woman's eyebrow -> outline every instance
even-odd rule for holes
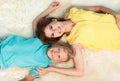
[[[52,25],[50,23],[49,28],[51,30]]]

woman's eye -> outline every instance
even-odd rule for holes
[[[50,27],[51,31],[53,28],[51,25]]]
[[[60,55],[57,57],[60,58]]]

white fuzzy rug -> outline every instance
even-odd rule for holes
[[[4,70],[0,70],[0,81],[17,81],[22,79],[20,78],[24,78],[29,72],[29,69],[17,67],[11,67],[9,68]]]
[[[36,16],[46,8],[47,8],[50,3],[55,0],[0,0],[0,38],[1,38],[5,37],[10,34],[15,34],[26,37],[31,37],[33,34],[31,24],[32,21],[35,17]],[[85,73],[83,77],[77,77],[67,76],[55,73],[50,73],[45,76],[35,80],[36,81],[120,81],[120,51],[113,52],[111,51],[107,51],[103,50],[99,51],[83,50],[84,62],[85,62],[84,66],[85,70]],[[120,10],[119,3],[120,5],[120,0],[112,0],[114,1],[106,0],[57,0],[61,2],[61,7],[54,13],[50,15],[53,16],[62,16],[67,8],[72,5],[103,5],[111,8],[117,11]],[[10,70],[9,72],[8,70],[8,75],[6,75],[5,79],[3,80],[3,76],[2,78],[0,77],[0,81],[12,81],[17,81],[16,78],[13,78],[9,76],[9,80],[7,76],[10,75]],[[71,60],[70,62],[69,62],[65,64],[60,64],[60,66],[71,66],[72,64]],[[15,77],[22,76],[20,75],[25,75],[27,72],[22,72],[19,70],[22,73],[20,74],[18,72],[18,74],[13,77]],[[1,74],[2,74],[2,71],[0,71]],[[16,70],[16,74],[17,72],[18,70]],[[15,70],[14,68],[13,70]],[[1,77],[2,75],[0,75]],[[6,80],[7,78],[8,80]]]

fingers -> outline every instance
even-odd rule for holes
[[[60,2],[56,2],[58,1],[52,3],[53,8],[54,7],[61,5],[60,4]]]
[[[38,68],[37,66],[36,71],[40,72],[39,71],[43,70],[43,68],[39,67]]]
[[[38,75],[42,76],[46,74],[45,70],[43,68],[39,67],[38,67],[34,70]]]
[[[39,69],[44,69],[41,67],[36,67]]]

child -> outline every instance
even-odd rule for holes
[[[71,58],[70,57],[74,55],[74,51],[72,47],[72,46],[67,43],[61,42],[62,43],[57,43],[53,45],[46,45],[44,44],[37,38],[36,37],[27,39],[27,38],[20,37],[15,35],[11,35],[9,36],[5,39],[0,42],[0,65],[1,69],[5,69],[9,67],[14,67],[16,66],[25,68],[29,68],[30,70],[30,74],[24,79],[21,81],[33,81],[37,75],[38,74],[34,71],[38,66],[44,68],[48,67],[48,66],[51,62],[51,60],[56,62],[58,63],[67,61]]]

